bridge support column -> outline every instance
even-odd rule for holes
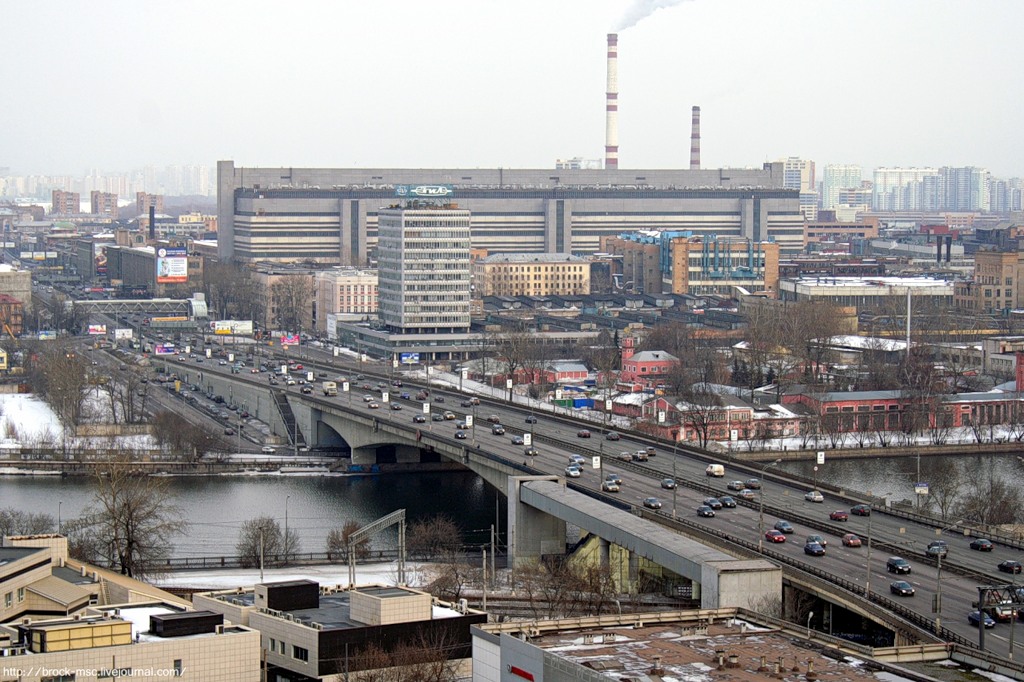
[[[782,604],[782,569],[766,560],[753,559],[751,560],[724,562],[707,562],[702,565],[702,579],[699,585],[694,583],[694,598],[700,597],[701,608],[709,609],[714,608],[743,607],[758,611],[764,611]],[[705,589],[698,591],[702,585]]]
[[[611,543],[607,540],[603,538],[599,538],[599,567],[603,573],[608,573],[610,570],[610,551]]]
[[[634,586],[634,590],[638,592],[639,568],[639,555],[635,552],[629,550],[628,559],[628,577],[630,585]]]
[[[521,503],[519,488],[523,482],[542,480],[558,482],[558,478],[554,476],[508,476],[507,502],[509,532],[508,559],[512,568],[527,566],[537,562],[545,554],[564,555],[566,550],[566,523],[562,520]]]

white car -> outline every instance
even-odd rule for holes
[[[817,503],[823,503],[824,499],[823,495],[817,490],[813,490],[806,493],[804,497],[806,501]]]
[[[574,465],[569,465],[564,470],[565,476],[573,478],[579,478],[581,475],[581,471],[579,467]]]
[[[271,446],[264,446],[261,448],[261,452],[265,454],[274,454],[275,452],[275,448]]]

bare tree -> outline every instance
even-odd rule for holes
[[[294,528],[289,528],[286,536],[276,518],[266,515],[243,521],[236,544],[236,552],[243,567],[261,566],[261,558],[266,563],[287,563],[287,556],[299,551],[300,544],[297,532]]]
[[[534,347],[534,339],[533,335],[525,324],[520,322],[514,327],[503,332],[497,339],[497,351],[502,358],[506,367],[506,377],[514,382],[516,373],[527,365]],[[512,389],[509,388],[508,400],[512,402]]]
[[[33,535],[53,532],[55,528],[55,523],[52,516],[44,513],[26,512],[10,507],[5,509],[0,509],[0,537],[8,535]]]
[[[1021,509],[1024,498],[1019,490],[1012,482],[997,478],[992,474],[991,463],[987,472],[977,467],[970,469],[969,479],[963,482],[962,494],[958,499],[955,506],[956,511],[955,516],[980,524],[989,526],[1003,524],[1019,523],[1022,519]]]
[[[98,551],[101,557],[123,574],[132,577],[143,577],[154,570],[169,555],[172,537],[188,529],[182,511],[174,502],[167,478],[149,476],[136,470],[133,464],[134,457],[131,450],[111,450],[106,466],[95,477],[96,490],[92,502],[83,515],[84,527],[99,540]]]
[[[685,405],[680,406],[680,418],[682,423],[691,427],[697,437],[699,447],[706,448],[711,437],[712,426],[716,423],[724,421],[721,398],[705,386],[698,384],[692,388],[684,397]]]
[[[425,560],[440,560],[458,553],[462,547],[462,534],[461,530],[452,518],[442,514],[414,521],[410,524],[407,535],[407,547],[410,555]]]
[[[272,306],[277,310],[275,321],[284,332],[300,333],[304,326],[308,329],[312,316],[313,281],[310,275],[304,274],[284,275],[271,285]]]
[[[204,277],[204,291],[213,309],[224,319],[253,319],[256,305],[256,285],[248,269],[238,264],[214,262],[205,264],[203,273]]]
[[[326,550],[329,555],[339,555],[347,558],[350,547],[350,537],[361,527],[359,523],[353,520],[349,520],[340,528],[334,528],[329,531],[326,541]],[[355,553],[357,558],[366,558],[371,552],[371,541],[369,537],[363,537],[354,544]]]

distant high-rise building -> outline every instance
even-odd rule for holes
[[[159,195],[151,194],[144,192],[136,192],[136,210],[139,215],[148,214],[150,206],[154,207],[157,213],[164,213],[164,195]]]
[[[883,211],[917,211],[925,209],[925,178],[937,178],[938,170],[934,168],[883,168],[874,169],[873,181],[872,209]]]
[[[80,194],[76,192],[72,192],[54,189],[51,193],[51,214],[68,215],[81,213],[80,198]]]
[[[118,219],[118,196],[114,193],[104,192],[97,190],[90,191],[90,213],[97,215],[105,215],[114,219]]]
[[[378,211],[378,286],[380,319],[390,331],[406,334],[439,334],[468,333],[470,326],[471,273],[470,254],[470,211],[446,206],[417,205],[411,208],[389,208]]]
[[[839,195],[842,190],[860,188],[862,180],[863,171],[861,166],[848,164],[827,164],[824,168],[822,177],[821,208],[828,210],[833,209],[840,205]]]
[[[815,165],[813,161],[802,159],[798,157],[788,157],[777,161],[784,164],[784,188],[789,189],[794,189],[804,192],[813,192],[817,190],[815,179]]]
[[[975,167],[941,167],[939,171],[939,186],[936,206],[926,206],[924,208],[953,211],[988,211],[990,203],[989,190],[990,175],[987,170]]]

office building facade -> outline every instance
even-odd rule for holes
[[[380,320],[388,330],[404,334],[468,333],[470,325],[470,211],[449,204],[437,205],[415,202],[404,208],[389,208],[379,212],[378,284]]]
[[[671,170],[654,169],[636,170],[395,169],[324,169],[236,168],[231,160],[218,163],[218,209],[219,253],[222,260],[292,262],[358,266],[370,263],[377,247],[380,211],[402,197],[398,192],[421,188],[423,183],[445,182],[446,198],[472,213],[471,246],[493,253],[569,253],[583,256],[599,251],[601,238],[639,229],[677,231],[688,230],[698,234],[742,237],[756,241],[774,240],[783,252],[797,254],[803,246],[803,224],[798,191],[783,188],[783,164],[771,163],[760,169]]]
[[[590,293],[590,262],[582,258],[566,254],[495,254],[478,260],[473,265],[474,296],[514,296],[585,295]]]

